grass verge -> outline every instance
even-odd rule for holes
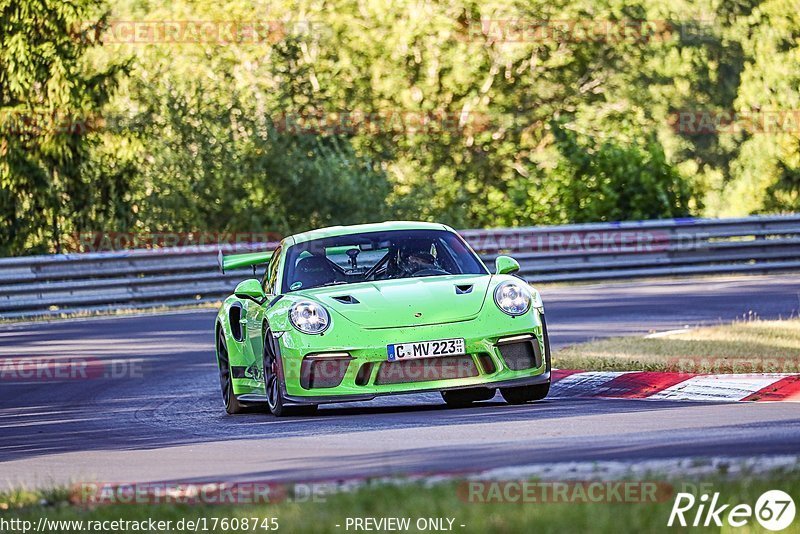
[[[702,373],[742,373],[755,372],[800,373],[800,318],[774,321],[753,320],[739,321],[724,325],[697,328],[664,336],[654,337],[623,337],[598,340],[566,347],[556,352],[553,359],[555,368],[620,371],[627,370],[691,372]]]
[[[453,520],[451,530],[457,532],[661,532],[665,531],[677,492],[686,491],[696,496],[719,493],[719,504],[754,506],[766,490],[779,489],[798,499],[800,495],[800,479],[796,470],[785,469],[755,476],[732,478],[720,475],[684,482],[674,476],[670,478],[651,476],[641,478],[640,482],[655,483],[669,491],[659,491],[654,498],[629,497],[624,491],[622,503],[607,491],[601,494],[610,496],[593,503],[589,493],[569,491],[567,499],[543,503],[541,490],[527,494],[536,497],[539,502],[497,502],[493,495],[503,500],[503,492],[492,494],[489,485],[472,494],[466,481],[451,481],[432,485],[428,484],[372,485],[354,491],[331,494],[316,502],[285,502],[257,505],[112,505],[87,508],[70,503],[68,491],[26,492],[0,495],[0,526],[13,519],[36,526],[42,517],[47,518],[47,531],[55,534],[77,532],[79,526],[53,523],[59,521],[83,521],[79,528],[85,528],[88,521],[171,521],[169,528],[144,530],[151,532],[185,532],[192,529],[178,529],[179,521],[203,521],[197,530],[203,532],[266,532],[264,519],[274,518],[280,530],[290,532],[341,533],[355,530],[347,518],[409,518],[412,533],[420,531],[416,526],[418,519],[432,518]],[[764,531],[752,516],[745,531]],[[800,532],[800,521],[796,520],[784,533]],[[108,522],[102,532],[122,532]],[[686,516],[690,524],[698,510],[696,505]],[[248,528],[243,527],[245,518],[250,520]],[[718,526],[706,530],[720,532]],[[257,519],[258,527],[253,528],[253,519]],[[508,493],[520,499],[520,493]],[[240,521],[234,529],[234,517]],[[16,532],[7,528],[3,532]]]

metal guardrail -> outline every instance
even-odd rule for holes
[[[684,219],[498,229],[466,230],[461,233],[490,267],[497,255],[510,254],[521,263],[521,274],[533,283],[732,273],[766,273],[800,270],[800,219],[799,215],[757,216],[734,219]],[[219,274],[216,257],[219,249],[238,252],[274,248],[275,243],[192,247],[8,258],[0,259],[0,317],[22,317],[107,309],[183,305],[219,300],[230,293],[237,282],[251,274],[247,269]]]

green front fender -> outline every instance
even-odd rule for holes
[[[260,394],[264,392],[262,373],[262,359],[259,340],[254,349],[254,338],[262,336],[260,323],[253,324],[253,317],[263,315],[263,308],[256,303],[231,296],[224,301],[217,314],[215,322],[215,353],[218,366],[219,364],[218,338],[221,330],[224,334],[225,342],[227,346],[233,384],[235,394]],[[238,307],[240,311],[238,319],[247,318],[247,323],[240,323],[239,332],[231,321],[237,319],[236,311],[231,309]],[[247,317],[248,309],[251,316]]]

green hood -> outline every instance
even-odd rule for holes
[[[452,275],[366,282],[308,290],[303,293],[316,299],[329,309],[337,312],[351,321],[366,328],[385,328],[415,326],[469,320],[478,315],[484,303],[491,275]]]

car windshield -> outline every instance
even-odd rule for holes
[[[345,235],[308,241],[290,247],[287,253],[283,282],[283,292],[333,285],[368,281],[461,274],[488,274],[485,268],[472,251],[458,235],[444,230],[396,230]]]

